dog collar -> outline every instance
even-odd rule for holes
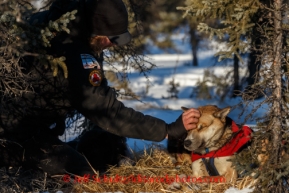
[[[207,147],[206,149],[206,153],[202,155],[192,152],[191,157],[193,162],[194,161],[195,161],[202,158],[210,158],[215,157],[213,158],[220,157],[229,156],[234,154],[235,153],[244,145],[251,139],[251,135],[252,131],[250,127],[246,126],[244,126],[240,129],[233,120],[232,123],[232,129],[234,136],[229,142],[220,149],[215,151],[209,152],[207,154]]]

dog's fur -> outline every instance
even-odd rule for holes
[[[217,150],[224,146],[232,138],[233,133],[231,129],[231,120],[227,116],[231,109],[230,107],[225,108],[221,109],[216,106],[212,105],[208,105],[197,108],[202,113],[197,124],[197,128],[189,131],[187,136],[184,141],[184,148],[190,152],[201,154],[206,154],[206,148],[208,148],[210,152]],[[226,178],[227,182],[231,181],[235,181],[237,177],[237,172],[232,166],[232,162],[228,160],[233,159],[233,155],[223,157],[215,158],[214,163],[216,168],[221,176],[223,176]],[[204,164],[200,158],[199,160],[192,162],[192,168],[193,172],[192,177],[201,177],[209,175]],[[181,152],[176,154],[176,159],[178,163],[186,161],[191,158],[191,154],[185,152]],[[181,107],[185,112],[188,108]]]

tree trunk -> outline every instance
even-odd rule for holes
[[[238,96],[236,91],[240,90],[239,85],[239,60],[237,56],[235,54],[234,56],[234,84],[233,93],[232,97],[234,97]]]
[[[199,39],[196,33],[196,26],[192,24],[188,25],[190,26],[190,41],[192,50],[192,54],[193,58],[192,63],[193,66],[198,66],[197,50],[199,42]]]
[[[247,79],[248,87],[248,88],[254,84],[254,83],[258,81],[258,76],[257,72],[259,71],[261,65],[259,60],[258,62],[257,59],[257,55],[259,55],[260,54],[256,51],[252,50],[249,55],[248,68],[249,74]],[[258,46],[258,44],[259,43],[255,42],[256,46]]]
[[[282,127],[281,112],[282,107],[281,103],[282,99],[282,89],[281,78],[282,80],[281,74],[282,68],[281,70],[282,46],[282,32],[281,27],[282,17],[280,9],[281,9],[282,4],[282,0],[274,0],[274,8],[275,8],[273,13],[274,17],[274,29],[276,36],[273,43],[273,48],[274,54],[272,64],[272,69],[274,74],[273,78],[273,82],[275,86],[273,90],[272,97],[276,100],[274,100],[272,105],[273,111],[272,129],[273,139],[273,146],[272,157],[274,160],[275,164],[280,164],[280,159],[281,153],[280,155],[281,143],[281,131]]]

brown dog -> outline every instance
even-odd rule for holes
[[[236,180],[237,176],[237,172],[232,166],[232,162],[229,160],[233,158],[233,154],[238,152],[243,146],[249,142],[252,131],[250,128],[245,126],[240,128],[227,116],[231,109],[230,107],[221,109],[216,106],[210,105],[197,108],[201,114],[196,129],[189,131],[187,136],[184,141],[184,148],[192,153],[190,155],[186,153],[177,154],[177,161],[180,162],[187,160],[189,155],[192,161],[192,168],[193,172],[192,177],[214,176],[224,176],[227,182]],[[189,108],[181,108],[185,111]]]

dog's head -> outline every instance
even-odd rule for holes
[[[203,154],[204,153],[206,148],[210,148],[220,146],[220,143],[223,143],[221,138],[223,138],[226,129],[226,117],[232,108],[228,107],[221,109],[216,106],[212,105],[206,105],[208,106],[203,106],[198,108],[201,114],[201,118],[200,116],[199,121],[197,124],[197,128],[189,131],[187,136],[184,142],[184,146],[187,150],[192,151]],[[181,107],[185,111],[189,109],[187,108]]]

